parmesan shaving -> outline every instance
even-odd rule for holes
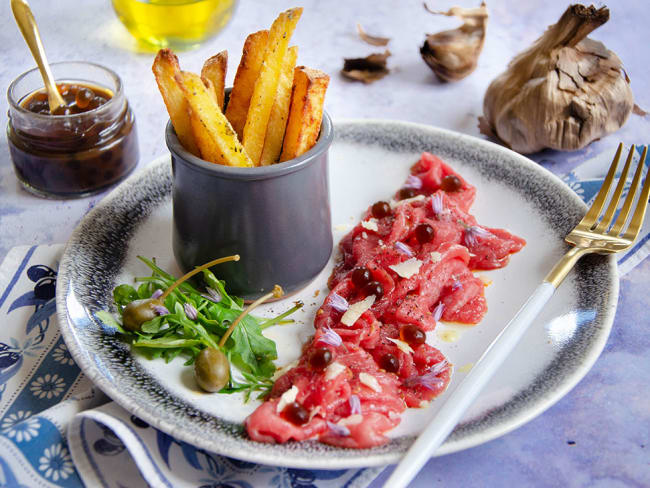
[[[418,273],[420,268],[423,262],[415,258],[411,258],[399,264],[388,266],[401,277],[407,279]]]
[[[359,378],[360,382],[367,386],[376,392],[381,393],[382,389],[377,379],[373,376],[364,372],[359,373]]]
[[[291,388],[283,393],[276,407],[276,412],[281,413],[284,409],[288,405],[295,402],[297,395],[299,391],[297,387],[294,384]]]
[[[330,380],[335,378],[346,369],[346,366],[338,362],[332,362],[326,369],[325,380]]]
[[[363,300],[350,305],[348,309],[344,314],[341,319],[341,323],[349,327],[353,325],[364,312],[371,308],[374,303],[376,298],[375,295],[370,295]]]
[[[366,221],[362,221],[361,224],[363,228],[376,232],[380,229],[378,229],[377,221],[375,218],[371,218]]]
[[[299,361],[298,359],[295,360],[277,369],[273,375],[272,378],[274,381],[281,376],[291,369],[298,365]]]
[[[390,205],[393,208],[406,203],[410,203],[425,200],[426,197],[421,194],[414,197],[396,201],[392,199],[391,198]]]
[[[401,351],[405,353],[409,353],[413,354],[414,350],[410,347],[410,345],[403,341],[398,339],[388,338],[387,339],[395,344]]]
[[[432,262],[436,263],[441,261],[442,259],[442,254],[439,252],[435,251],[430,253],[431,258]]]
[[[316,415],[320,412],[321,408],[320,406],[316,406],[315,408],[310,411],[309,417],[309,421],[311,421],[315,415]]]
[[[354,414],[340,420],[337,424],[341,426],[356,425],[357,425],[362,422],[363,418],[361,414]]]

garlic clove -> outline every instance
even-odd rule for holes
[[[432,11],[425,5],[425,9],[434,14],[459,17],[464,23],[459,28],[428,35],[420,51],[422,57],[441,81],[456,81],[468,76],[476,68],[478,59],[484,44],[488,14],[485,2],[483,2],[480,7],[472,8],[453,7],[446,12]]]
[[[564,13],[558,22],[550,27],[530,48],[517,55],[510,63],[507,70],[496,78],[489,86],[484,99],[484,116],[479,121],[479,128],[483,134],[496,137],[515,151],[526,154],[549,148],[560,150],[577,150],[598,139],[619,129],[625,122],[633,109],[634,101],[629,81],[622,68],[621,59],[601,43],[586,36],[609,19],[609,10],[604,7],[597,9],[592,6],[572,5]]]
[[[390,72],[386,66],[388,57],[392,54],[387,50],[383,53],[374,53],[364,58],[345,58],[343,68],[340,73],[347,78],[354,80],[361,81],[366,84],[371,83],[384,77]]]

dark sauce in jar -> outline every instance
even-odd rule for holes
[[[134,116],[125,98],[121,94],[117,99],[110,89],[85,82],[70,81],[56,84],[65,102],[54,114],[50,112],[47,95],[43,89],[28,94],[16,103],[22,110],[11,111],[8,132],[9,147],[17,176],[28,190],[42,196],[66,197],[83,196],[96,192],[121,180],[136,166],[138,159],[138,148]]]
[[[102,87],[78,83],[58,83],[57,87],[65,103],[52,114],[49,104],[46,91],[40,90],[29,95],[21,102],[21,106],[31,112],[46,115],[67,115],[83,113],[97,108],[104,104],[113,97],[113,93],[109,90]]]

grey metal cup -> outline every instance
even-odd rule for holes
[[[242,256],[240,261],[221,264],[211,268],[217,277],[226,281],[228,291],[247,300],[252,300],[272,290],[275,284],[280,284],[287,295],[297,291],[314,279],[327,263],[333,248],[328,177],[328,151],[333,139],[332,119],[324,112],[319,139],[313,148],[298,158],[269,166],[249,168],[231,167],[207,162],[186,151],[180,143],[170,122],[166,128],[166,143],[171,153],[173,174],[173,249],[176,260],[182,270],[187,271],[218,257],[236,254]]]

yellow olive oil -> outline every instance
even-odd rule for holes
[[[156,48],[169,47],[180,49],[186,49],[194,47],[221,30],[229,20],[234,10],[235,0],[112,0],[114,10],[121,21],[134,37],[143,43]]]

